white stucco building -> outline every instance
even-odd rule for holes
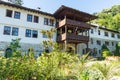
[[[21,43],[21,51],[26,52],[27,52],[28,49],[32,47],[34,49],[35,53],[36,57],[37,56],[43,51],[43,47],[42,42],[43,40],[47,40],[48,38],[39,31],[44,30],[49,30],[52,28],[56,28],[56,23],[57,20],[53,14],[48,13],[37,10],[32,9],[16,5],[14,5],[14,0],[2,0],[4,1],[0,1],[0,51],[1,51],[0,53],[4,53],[4,52],[8,47],[9,42],[11,42],[11,39],[21,38],[20,45]],[[119,32],[104,28],[97,25],[91,25],[91,29],[89,31],[87,35],[89,34],[89,39],[88,48],[94,51],[96,50],[97,51],[97,55],[100,56],[101,51],[101,47],[103,44],[107,45],[110,50],[113,51],[115,50],[115,46],[120,40],[120,34]],[[87,48],[86,44],[82,43],[81,43],[77,45],[77,52],[78,54],[82,54],[86,52],[86,48]],[[53,39],[55,42],[56,40],[56,34],[55,32]],[[83,35],[86,35],[85,31],[84,33],[83,31]],[[2,2],[5,1],[7,2]]]
[[[104,44],[108,47],[111,52],[114,52],[115,51],[115,47],[118,42],[120,42],[120,33],[116,31],[109,29],[106,28],[95,24],[94,24],[90,26],[92,27],[91,28],[89,32],[89,44],[88,45],[90,50],[94,53],[96,53],[97,56],[101,56],[101,46]],[[78,52],[79,53],[81,53],[79,54],[87,52],[86,51],[87,46],[83,43],[84,44],[78,44],[78,49],[79,47]]]
[[[11,39],[21,38],[21,41],[20,42],[22,47],[21,50],[25,52],[31,47],[36,51],[34,52],[38,52],[38,54],[43,51],[42,42],[44,40],[48,39],[45,34],[44,36],[40,31],[43,30],[48,30],[52,28],[55,28],[55,19],[53,15],[51,14],[36,10],[31,9],[24,7],[15,5],[10,3],[4,2],[1,1],[0,4],[0,19],[1,17],[0,22],[0,50],[5,51],[5,50],[8,46],[8,43],[11,42]],[[54,35],[53,39],[55,42],[56,38],[56,35]]]

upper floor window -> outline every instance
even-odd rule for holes
[[[44,18],[44,24],[47,25],[48,25],[48,18]]]
[[[98,35],[100,35],[101,34],[99,29],[98,31]]]
[[[12,30],[12,35],[14,36],[18,36],[18,30],[20,29],[13,27]]]
[[[34,30],[32,32],[32,36],[33,38],[37,38],[38,36],[38,31]]]
[[[114,33],[113,33],[111,33],[111,37],[113,37],[114,39],[115,35]]]
[[[92,35],[94,32],[92,28],[91,31]]]
[[[96,41],[97,45],[101,45],[101,41],[99,40]]]
[[[14,14],[14,18],[19,19],[20,19],[20,12],[15,11]]]
[[[114,46],[114,42],[112,42],[112,46]]]
[[[34,16],[34,22],[37,23],[39,22],[39,17],[38,16]]]
[[[10,35],[11,31],[11,27],[7,26],[5,26],[4,29],[4,33],[2,34],[9,35]]]
[[[54,20],[52,19],[50,19],[50,26],[54,26]]]
[[[30,29],[26,29],[26,33],[25,36],[27,37],[31,37],[31,30]]]
[[[10,10],[6,10],[6,16],[8,17],[12,17],[12,12],[14,11]]]
[[[109,46],[109,42],[107,41],[105,41],[105,45],[108,46]]]
[[[93,44],[93,38],[91,38],[91,44]]]
[[[110,36],[108,34],[108,32],[104,32],[105,37],[106,36]]]
[[[120,34],[119,34],[117,36],[120,40]]]
[[[32,22],[32,15],[28,14],[27,16],[27,20],[28,22]]]
[[[47,38],[49,37],[45,34],[43,34],[43,38]]]

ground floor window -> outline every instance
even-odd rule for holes
[[[12,30],[12,35],[14,36],[18,36],[18,30],[20,29],[13,27]]]
[[[11,27],[7,26],[5,26],[4,29],[4,33],[2,34],[6,35],[10,35],[11,29]]]

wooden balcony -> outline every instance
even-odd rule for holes
[[[63,19],[63,20],[59,22],[59,27],[61,27],[65,25],[70,25],[74,27],[77,27],[75,26],[82,28],[80,27],[85,28],[90,28],[90,25],[86,23],[82,22],[69,19]]]
[[[57,37],[57,41],[59,42],[63,42],[61,41],[67,40],[67,42],[71,43],[75,43],[88,42],[89,40],[89,36],[85,36],[72,34],[68,33],[67,34],[65,33]]]

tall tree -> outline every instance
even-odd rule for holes
[[[112,6],[112,7],[107,9],[103,9],[102,11],[98,13],[94,13],[94,15],[98,16],[98,19],[94,20],[93,21],[93,22],[98,24],[102,26],[105,26],[106,28],[113,29],[113,30],[120,31],[120,25],[119,27],[120,23],[120,5],[116,5]]]
[[[23,4],[23,0],[15,0],[15,4],[21,6]]]

